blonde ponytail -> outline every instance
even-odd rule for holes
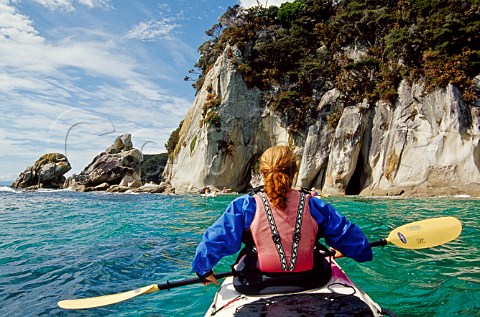
[[[262,173],[264,180],[264,189],[273,207],[277,206],[281,208],[286,208],[286,197],[287,191],[291,188],[296,171],[297,173],[296,157],[292,150],[287,146],[273,146],[265,151],[260,158],[260,172]]]

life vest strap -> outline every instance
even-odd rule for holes
[[[283,271],[292,271],[294,270],[297,257],[299,244],[301,237],[301,229],[303,218],[303,212],[305,204],[305,196],[306,196],[304,192],[300,192],[300,198],[293,237],[292,250],[292,254],[289,267],[287,267],[286,255],[282,245],[280,237],[275,221],[268,199],[266,195],[263,191],[259,191],[258,194],[261,198],[266,214],[269,225],[272,235],[272,239],[276,247],[280,260]]]
[[[300,198],[297,215],[295,228],[293,237],[292,252],[292,257],[290,262],[290,266],[289,270],[293,272],[295,265],[297,257],[299,244],[301,237],[301,229],[303,218],[303,212],[305,204],[305,193],[301,192],[300,193]]]

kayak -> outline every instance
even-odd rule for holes
[[[322,287],[301,292],[286,294],[258,295],[244,295],[235,290],[233,284],[233,277],[227,277],[215,295],[212,303],[204,317],[247,316],[251,317],[258,316],[271,317],[292,316],[324,317],[345,316],[387,316],[396,317],[394,313],[381,307],[351,281],[346,274],[335,261],[331,259],[332,271],[332,276],[328,283]]]

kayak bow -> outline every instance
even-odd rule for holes
[[[291,317],[300,316],[318,317],[323,316],[371,316],[375,317],[396,315],[390,311],[382,308],[350,280],[345,273],[335,261],[331,259],[332,269],[332,277],[327,284],[318,288],[289,294],[255,295],[244,295],[235,290],[233,284],[233,277],[229,277],[223,282],[205,316],[209,317],[246,316],[250,317],[261,316],[287,316]]]

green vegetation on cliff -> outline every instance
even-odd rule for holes
[[[426,93],[437,87],[445,87],[450,83],[455,85],[461,90],[465,103],[472,105],[479,100],[480,91],[474,89],[473,80],[480,72],[480,0],[297,0],[268,8],[258,7],[247,9],[238,6],[230,7],[206,33],[211,38],[199,47],[200,57],[191,73],[200,74],[193,87],[198,90],[202,88],[205,76],[228,46],[238,48],[241,52],[241,59],[230,50],[227,54],[249,87],[257,87],[262,90],[265,104],[281,115],[290,129],[294,131],[303,131],[316,120],[324,119],[331,128],[335,128],[343,112],[343,107],[355,106],[366,98],[371,104],[379,100],[395,102],[398,85],[404,78],[410,82],[423,80]],[[220,118],[216,110],[219,101],[216,95],[210,95],[204,107],[202,124],[220,126]],[[342,102],[322,109],[322,114],[317,113],[317,106],[323,94],[334,87],[341,91]],[[178,138],[178,128],[170,138],[167,148],[172,157]]]
[[[316,107],[323,92],[335,87],[341,90],[344,106],[352,106],[367,97],[371,103],[379,99],[393,101],[396,97],[397,86],[402,79],[415,80],[423,79],[427,91],[439,86],[444,87],[451,82],[460,88],[467,103],[472,104],[479,98],[478,92],[473,89],[472,78],[480,73],[480,0],[298,0],[282,4],[280,8],[273,6],[268,8],[258,7],[247,9],[237,6],[229,8],[212,28],[206,32],[210,39],[199,47],[201,56],[195,66],[201,72],[194,88],[201,89],[205,75],[228,45],[236,45],[242,52],[242,62],[234,60],[248,85],[257,87],[264,91],[270,107],[282,115],[291,129],[301,131],[317,118]],[[334,128],[335,120],[342,109],[331,109],[329,124]]]
[[[183,121],[182,120],[177,128],[177,129],[172,132],[165,146],[166,149],[168,154],[168,159],[173,160],[175,148],[179,141],[180,137],[180,131],[183,125]]]
[[[166,152],[161,154],[143,154],[143,161],[141,167],[141,174],[142,182],[146,183],[149,182],[153,182],[159,184],[162,180],[162,174],[166,165],[168,159],[168,155]]]

